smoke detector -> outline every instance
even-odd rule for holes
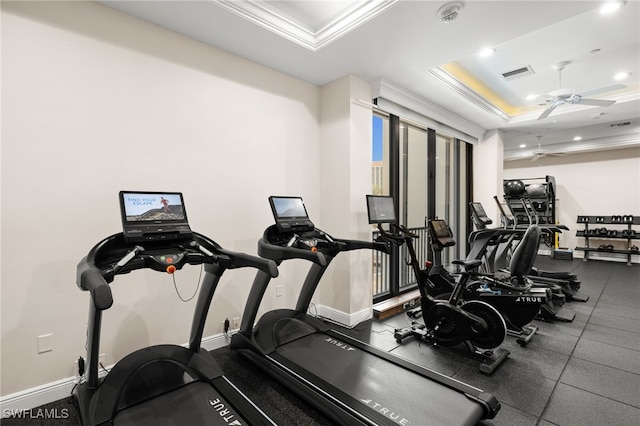
[[[457,18],[459,13],[463,8],[463,3],[459,2],[452,2],[446,4],[438,9],[436,14],[441,21],[445,23],[449,23]]]

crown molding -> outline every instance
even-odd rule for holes
[[[425,71],[427,75],[435,79],[446,86],[453,91],[481,109],[495,116],[503,121],[503,122],[508,123],[511,117],[506,113],[477,94],[439,66],[430,70]]]
[[[604,138],[580,141],[582,143],[573,142],[545,145],[540,150],[536,149],[520,150],[505,150],[504,155],[504,161],[508,161],[521,160],[531,158],[538,153],[551,154],[569,154],[594,151],[627,148],[636,146],[640,146],[640,134],[637,132],[626,134],[613,136]]]
[[[422,119],[415,121],[423,122],[430,127],[471,143],[474,143],[481,139],[486,130],[464,118],[400,86],[385,79],[379,79],[371,84],[372,94],[372,98],[381,98],[422,116]],[[378,105],[383,105],[380,101]]]
[[[278,35],[302,46],[314,52],[331,43],[381,13],[398,2],[400,0],[362,0],[351,4],[340,12],[321,28],[317,30],[295,21],[265,1],[245,0],[209,0],[214,4]]]

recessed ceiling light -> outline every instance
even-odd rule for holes
[[[582,140],[582,137],[580,136],[576,136],[572,139],[575,141],[579,141]]]
[[[536,99],[539,96],[535,94],[531,94],[526,97],[526,101],[527,99],[528,101]]]
[[[520,144],[519,146],[520,148],[524,148],[528,145],[524,144]]]
[[[628,72],[620,72],[614,75],[614,77],[615,80],[623,80],[627,78],[632,74]]]
[[[625,3],[624,1],[607,1],[600,9],[600,13],[603,14],[609,14],[614,12],[622,7]]]
[[[480,49],[479,55],[482,57],[488,57],[493,55],[496,51],[496,49],[491,47],[486,47],[481,50]]]

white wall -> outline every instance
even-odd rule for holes
[[[499,226],[499,217],[497,207],[493,198],[496,195],[500,196],[503,192],[502,184],[503,176],[503,141],[501,131],[488,131],[480,142],[474,146],[473,153],[473,202],[481,202],[487,214],[492,220],[495,226]]]
[[[573,249],[577,246],[584,246],[584,239],[575,236],[577,230],[583,229],[583,225],[577,225],[577,215],[630,215],[640,216],[640,148],[632,148],[574,154],[563,157],[545,157],[535,162],[529,160],[504,162],[504,179],[533,178],[552,176],[556,178],[558,205],[557,216],[560,222],[571,229],[560,235],[560,246]],[[607,240],[606,244],[614,244],[618,248],[622,248],[623,241]],[[625,259],[623,255],[608,254],[603,257]],[[584,252],[574,251],[574,257],[582,257]],[[632,261],[639,262],[638,256],[632,256]],[[635,245],[640,246],[640,240],[635,240]],[[612,230],[617,226],[608,225]]]
[[[335,237],[345,239],[370,240],[371,236],[366,210],[366,194],[371,193],[371,168],[372,112],[370,107],[364,106],[357,100],[370,98],[370,88],[368,83],[353,76],[345,76],[321,88],[321,139],[320,174],[322,207],[321,221],[315,221],[316,226],[330,233]],[[370,250],[356,250],[336,257],[320,283],[315,301],[342,312],[357,313],[356,318],[349,321],[348,325],[370,316],[372,300],[372,256]]]
[[[183,191],[192,227],[230,249],[255,253],[257,240],[272,220],[267,198],[271,194],[301,195],[314,206],[320,202],[321,171],[317,159],[320,153],[319,88],[91,2],[2,2],[2,381],[0,393],[5,395],[74,375],[73,363],[84,351],[89,296],[74,285],[76,264],[97,241],[120,230],[117,194],[120,189]],[[115,306],[105,313],[102,350],[109,365],[134,349],[161,342],[186,343],[194,302],[182,303],[177,299],[170,276],[148,272],[123,277],[113,284]],[[254,271],[229,271],[222,280],[209,315],[205,336],[219,334],[224,317],[240,317]],[[176,274],[177,284],[185,296],[193,293],[199,271],[194,268]],[[295,303],[290,290],[278,299],[270,288],[264,309]],[[38,355],[36,348],[37,336],[52,333],[53,351]],[[298,281],[295,266],[284,270],[281,279],[284,286]]]

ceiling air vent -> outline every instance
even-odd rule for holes
[[[631,125],[631,122],[624,122],[620,123],[610,124],[611,127],[621,127]]]
[[[507,80],[510,80],[520,78],[531,75],[535,74],[535,73],[529,64],[528,66],[524,67],[503,73],[503,77]]]

